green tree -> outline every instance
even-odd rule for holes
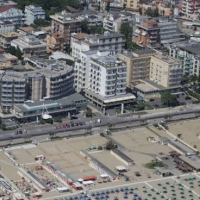
[[[50,139],[52,139],[54,136],[54,132],[50,131],[52,132],[49,132]]]
[[[132,44],[132,39],[133,29],[128,22],[124,22],[126,23],[122,23],[120,27],[120,33],[124,35],[125,35],[125,39],[126,41],[125,45],[125,49],[130,49]]]
[[[157,8],[155,9],[149,8],[145,11],[145,15],[147,15],[151,17],[155,17],[159,16],[158,9]]]
[[[139,12],[141,16],[142,14],[142,9],[143,8],[139,7]]]
[[[88,21],[89,20],[85,19],[81,21],[81,29],[83,33],[89,33],[88,25]]]
[[[196,80],[197,82],[198,78],[196,74],[192,75],[190,77],[190,82],[193,82],[193,85],[196,85]]]
[[[16,51],[15,47],[11,46],[7,49],[6,48],[6,53],[9,53],[13,55],[16,55]]]
[[[107,134],[110,135],[112,130],[113,125],[111,123],[107,123],[107,128],[108,126],[107,130]]]
[[[161,100],[165,105],[169,106],[173,106],[177,105],[177,98],[174,94],[173,96],[170,92],[165,92],[161,94]]]
[[[98,10],[99,12],[101,8],[100,4],[100,0],[98,3]]]
[[[16,56],[20,61],[22,58],[22,53],[19,47],[18,46],[16,52]]]
[[[127,5],[124,3],[123,6],[123,10],[125,10]]]
[[[44,19],[35,19],[34,22],[35,25],[41,27],[42,26],[46,26],[50,25],[50,23]]]
[[[109,12],[110,10],[110,2],[107,2],[106,7],[106,11]]]

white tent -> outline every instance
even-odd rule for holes
[[[95,183],[92,181],[83,181],[83,183],[82,181],[83,185],[93,185]]]
[[[100,177],[103,178],[107,178],[109,176],[106,174],[101,174]]]
[[[116,166],[115,169],[116,167],[117,171],[127,171],[126,167],[122,166]]]
[[[69,188],[67,187],[61,187],[57,188],[57,191],[60,192],[65,192],[69,191]]]

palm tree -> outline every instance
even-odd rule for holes
[[[92,134],[92,132],[91,129],[92,131],[92,126],[90,124],[86,129],[86,133],[84,134]]]
[[[52,132],[49,132],[50,139],[52,139],[54,136],[54,132],[50,131]]]
[[[107,133],[108,135],[112,133],[111,132],[113,125],[111,123],[107,123],[107,128],[108,126],[107,131]]]

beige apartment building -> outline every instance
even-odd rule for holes
[[[79,19],[77,19],[76,15],[70,14],[72,13],[68,13],[65,11],[60,12],[62,13],[57,13],[54,15],[52,15],[50,16],[51,20],[51,25],[52,29],[51,32],[54,33],[60,33],[64,38],[64,49],[67,50],[70,46],[70,38],[72,33],[77,33],[81,32],[81,20]]]
[[[138,9],[138,0],[121,0],[121,5],[123,8],[125,4],[126,6],[127,9],[136,10]]]
[[[182,65],[180,61],[171,57],[167,57],[162,55],[163,54],[157,54],[153,56],[152,55],[150,62],[150,75],[149,79],[157,84],[167,88],[168,87],[175,87],[180,85],[182,74]]]
[[[151,56],[155,55],[156,53],[154,50],[150,49],[145,49],[136,51],[132,52],[129,52],[125,51],[121,54],[119,54],[119,57],[120,59],[125,61],[127,65],[127,74],[126,81],[127,87],[130,87],[130,84],[137,81],[147,79],[149,78],[150,68],[150,64]]]
[[[124,51],[123,53],[119,54],[119,58],[124,61],[126,62],[127,70],[127,74],[126,81],[127,87],[131,88],[131,84],[139,82],[142,80],[149,80],[159,85],[167,88],[172,87],[180,86],[181,79],[182,75],[182,65],[180,61],[171,57],[167,57],[161,54],[157,53],[154,50],[150,49],[142,49],[144,50],[133,51],[135,52],[130,52]]]

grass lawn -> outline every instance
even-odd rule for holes
[[[163,167],[167,168],[169,166],[163,163],[158,161],[159,162],[152,162],[145,164],[145,167],[149,169],[154,169],[156,167]]]

